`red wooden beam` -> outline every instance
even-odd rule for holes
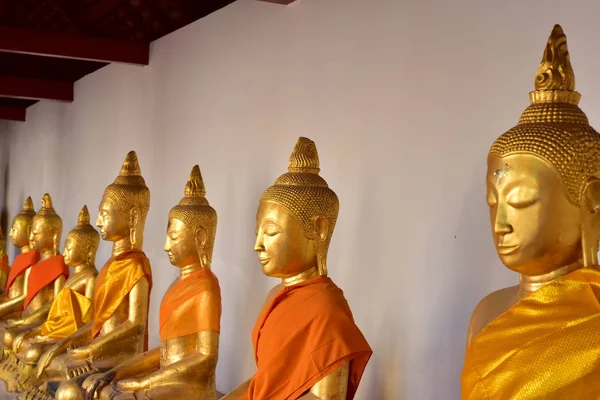
[[[4,107],[0,106],[0,120],[22,121],[26,121],[26,108],[14,107]]]
[[[7,52],[31,54],[62,58],[80,59],[103,62],[118,62],[143,65],[147,65],[149,61],[149,43],[130,42],[99,38],[23,29],[0,26],[0,51]]]
[[[61,82],[39,79],[29,79],[6,76],[0,76],[0,97],[18,98],[39,100],[44,99],[57,100],[70,102],[73,101],[74,94],[73,83],[67,82]]]
[[[84,14],[83,19],[88,23],[93,22],[102,17],[107,13],[116,7],[122,0],[105,0],[98,3],[98,4],[92,7]]]
[[[260,1],[267,2],[271,3],[284,5],[288,5],[295,1],[296,0],[258,0]]]

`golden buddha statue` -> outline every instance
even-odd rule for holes
[[[87,376],[108,370],[146,350],[147,346],[147,323],[149,296],[152,285],[150,263],[142,250],[144,227],[150,204],[150,193],[141,174],[136,152],[128,153],[118,176],[113,183],[106,188],[99,209],[97,224],[103,239],[114,242],[112,255],[96,278],[93,300],[93,319],[74,333],[54,344],[39,358],[36,375],[48,381],[47,388],[50,393],[56,392],[56,399],[84,399],[84,394],[81,385]]]
[[[225,396],[222,400],[245,399],[349,399],[353,398],[372,351],[355,322],[348,304],[341,291],[327,276],[326,258],[339,210],[338,198],[319,174],[319,159],[314,141],[300,137],[290,158],[289,172],[279,177],[274,184],[262,194],[257,214],[256,239],[255,249],[265,275],[282,279],[280,283],[269,292],[252,334],[257,370],[254,376]]]
[[[6,252],[6,240],[3,233],[1,226],[0,229],[0,294],[4,293],[8,276],[10,272],[10,267],[7,253]]]
[[[20,316],[27,293],[26,279],[30,272],[31,267],[37,263],[40,257],[39,253],[31,248],[29,240],[29,235],[35,214],[35,212],[32,199],[28,196],[24,203],[22,210],[13,219],[9,235],[14,246],[20,249],[20,253],[15,259],[9,272],[5,289],[5,294],[0,302],[0,319],[13,318]]]
[[[0,324],[0,336],[2,340],[2,346],[5,351],[12,352],[13,339],[18,335],[31,329],[46,320],[52,301],[62,288],[66,279],[69,275],[69,270],[64,261],[63,257],[59,252],[60,241],[62,233],[62,220],[53,207],[52,200],[49,194],[45,194],[42,199],[42,207],[33,218],[29,240],[33,249],[42,255],[39,262],[32,266],[26,280],[26,294],[23,306],[23,311],[20,318],[3,320]]]
[[[28,366],[35,366],[40,356],[49,346],[70,335],[91,321],[93,313],[92,300],[97,272],[95,265],[95,260],[100,238],[99,234],[90,223],[90,216],[86,205],[79,214],[77,226],[67,234],[63,257],[66,264],[74,268],[74,272],[67,280],[62,289],[52,303],[47,319],[42,323],[17,336],[13,342],[13,350],[17,355],[18,359]]]
[[[210,268],[218,215],[205,198],[206,193],[199,167],[195,165],[185,188],[184,197],[169,213],[166,242],[164,249],[168,254],[171,264],[180,269],[180,275],[169,288],[163,298],[160,310],[160,324],[161,346],[129,360],[105,373],[91,376],[82,384],[87,390],[87,398],[112,399],[207,399],[214,400],[216,396],[215,376],[218,354],[221,308],[220,284]]]
[[[580,94],[575,91],[575,83],[565,36],[560,26],[556,25],[549,38],[530,98],[531,104],[523,113],[518,124],[496,140],[490,149],[486,181],[492,231],[497,251],[503,264],[520,275],[520,284],[491,293],[477,305],[470,323],[467,348],[462,376],[462,399],[596,399],[600,391],[600,382],[596,377],[600,370],[597,366],[597,349],[600,345],[600,314],[598,310],[600,275],[597,259],[599,232],[598,218],[600,206],[600,136],[589,124],[587,117],[578,106]]]

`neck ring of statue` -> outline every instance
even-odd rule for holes
[[[582,267],[582,260],[577,261],[577,262],[564,266],[553,271],[542,275],[530,276],[519,274],[519,290],[526,295],[536,291],[547,284],[552,282]]]
[[[311,268],[298,274],[291,277],[282,278],[282,285],[287,287],[295,285],[313,278],[319,276],[318,267],[311,267]]]
[[[202,269],[203,269],[199,261],[195,263],[191,264],[180,268],[180,279],[185,279],[194,273]],[[211,268],[207,268],[205,269],[209,269]]]
[[[74,274],[77,274],[82,272],[87,269],[96,269],[95,264],[92,262],[86,262],[79,265],[73,267],[74,269]]]
[[[42,250],[40,254],[41,254],[40,261],[46,260],[55,256],[59,254],[58,253],[56,249],[52,248],[53,249]]]
[[[112,255],[114,257],[118,256],[128,251],[133,249],[133,248],[129,235],[120,240],[115,241],[113,246]]]

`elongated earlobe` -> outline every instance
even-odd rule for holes
[[[589,266],[598,265],[598,257],[597,255],[599,247],[600,231],[600,179],[595,178],[591,178],[586,185],[581,196],[582,199],[580,207],[581,214],[582,248],[583,260],[584,266]]]

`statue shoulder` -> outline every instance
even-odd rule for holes
[[[512,306],[518,297],[519,285],[505,288],[493,292],[484,297],[477,305],[474,310],[471,317],[467,339],[467,344],[486,326]]]

